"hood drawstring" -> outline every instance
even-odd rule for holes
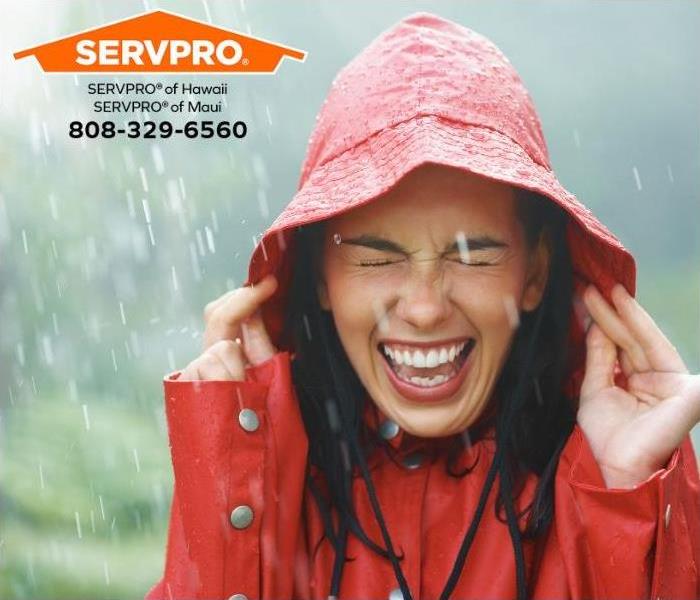
[[[486,498],[493,483],[496,469],[499,469],[500,479],[499,493],[503,496],[511,539],[513,544],[516,566],[517,600],[528,600],[527,580],[521,535],[514,511],[510,475],[507,464],[504,458],[507,438],[510,432],[510,425],[525,398],[525,389],[526,381],[524,377],[520,377],[514,392],[514,401],[510,403],[501,420],[497,421],[496,436],[496,452],[484,486],[477,511],[465,538],[440,600],[447,600],[454,589],[461,573],[477,527],[481,519]],[[528,372],[532,365],[535,342],[539,335],[541,324],[548,295],[545,294],[536,315],[532,333],[528,341],[525,362],[523,372]]]
[[[368,488],[372,508],[378,520],[384,541],[387,547],[388,556],[392,563],[397,579],[406,599],[410,598],[407,583],[398,563],[398,558],[395,552],[375,494],[374,488],[371,484]],[[338,540],[341,551],[336,550],[330,591],[328,596],[338,598],[340,585],[345,558],[345,551],[348,530],[341,523]],[[353,435],[347,435],[351,452],[355,456],[362,473],[363,478],[366,484],[370,477],[368,469],[363,453],[359,447],[357,436]],[[347,415],[342,402],[337,402],[334,398],[329,399],[335,403],[341,420],[347,421]],[[331,345],[325,327],[320,327],[322,342],[329,349]],[[339,377],[334,364],[330,360],[330,368],[334,377]],[[349,468],[352,472],[352,464]]]

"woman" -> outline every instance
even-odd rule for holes
[[[247,283],[205,307],[204,354],[163,380],[175,483],[164,576],[146,598],[521,598],[696,598],[700,593],[700,481],[689,431],[700,417],[700,382],[635,298],[635,260],[619,241],[555,179],[533,103],[512,65],[491,42],[464,27],[428,13],[416,13],[384,32],[339,73],[323,106],[308,149],[297,194],[264,235],[251,258]]]

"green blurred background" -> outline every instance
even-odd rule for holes
[[[414,10],[430,10],[484,33],[502,49],[521,74],[539,110],[555,171],[564,185],[593,210],[638,258],[638,298],[681,352],[690,370],[700,371],[700,153],[700,3],[688,1],[529,2],[198,0],[187,1],[27,0],[21,3],[3,0],[0,43],[0,598],[141,598],[161,575],[172,480],[163,410],[162,379],[165,373],[182,367],[200,353],[203,305],[244,281],[250,252],[261,233],[293,195],[314,117],[336,72],[380,32]],[[154,8],[161,8],[308,51],[305,64],[285,59],[275,76],[93,77],[43,73],[32,58],[14,62],[12,52]],[[86,86],[91,81],[220,81],[230,81],[225,118],[246,120],[249,128],[245,141],[135,140],[73,140],[66,135],[69,120],[92,118]]]

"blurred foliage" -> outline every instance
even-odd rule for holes
[[[159,415],[107,397],[67,402],[60,397],[27,395],[12,406],[3,451],[7,458],[4,466],[2,498],[3,576],[0,580],[0,598],[135,598],[153,584],[155,575],[162,567],[163,524],[167,521],[171,481],[167,447],[153,442],[154,431],[163,432],[163,423]]]
[[[161,575],[172,478],[163,413],[162,378],[166,372],[182,367],[199,353],[202,309],[207,302],[243,282],[253,244],[293,194],[313,120],[337,71],[383,29],[414,10],[431,10],[481,32],[498,44],[519,70],[539,109],[554,168],[563,184],[593,210],[638,258],[638,297],[696,372],[700,367],[700,259],[698,204],[700,66],[700,6],[691,2],[507,2],[411,1],[334,3],[326,1],[98,1],[44,2],[36,0],[15,5],[0,24],[0,417],[0,598],[141,598]],[[283,62],[274,77],[231,78],[225,118],[246,120],[250,129],[245,141],[135,140],[71,140],[66,133],[70,119],[94,119],[86,86],[94,78],[43,74],[33,61],[12,62],[10,52],[140,12],[145,7],[170,9],[204,21],[208,9],[214,23],[309,51],[306,63]],[[157,81],[217,82],[224,78],[161,76]]]

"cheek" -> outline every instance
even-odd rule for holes
[[[484,274],[484,275],[461,280],[454,285],[455,295],[463,311],[478,330],[481,336],[485,338],[508,338],[519,321],[520,301],[522,294],[522,284],[516,277],[503,277]]]
[[[379,306],[389,301],[390,290],[396,290],[401,281],[395,270],[387,269],[336,267],[327,272],[326,277],[329,299],[333,310],[342,313],[343,317],[350,320],[359,321],[366,320],[368,315],[374,315],[372,306]]]
[[[374,314],[380,298],[379,293],[381,288],[371,285],[369,281],[344,274],[335,274],[328,279],[328,294],[334,320],[340,337],[349,353],[357,350],[362,343],[366,348],[368,337],[376,325],[378,315]]]

